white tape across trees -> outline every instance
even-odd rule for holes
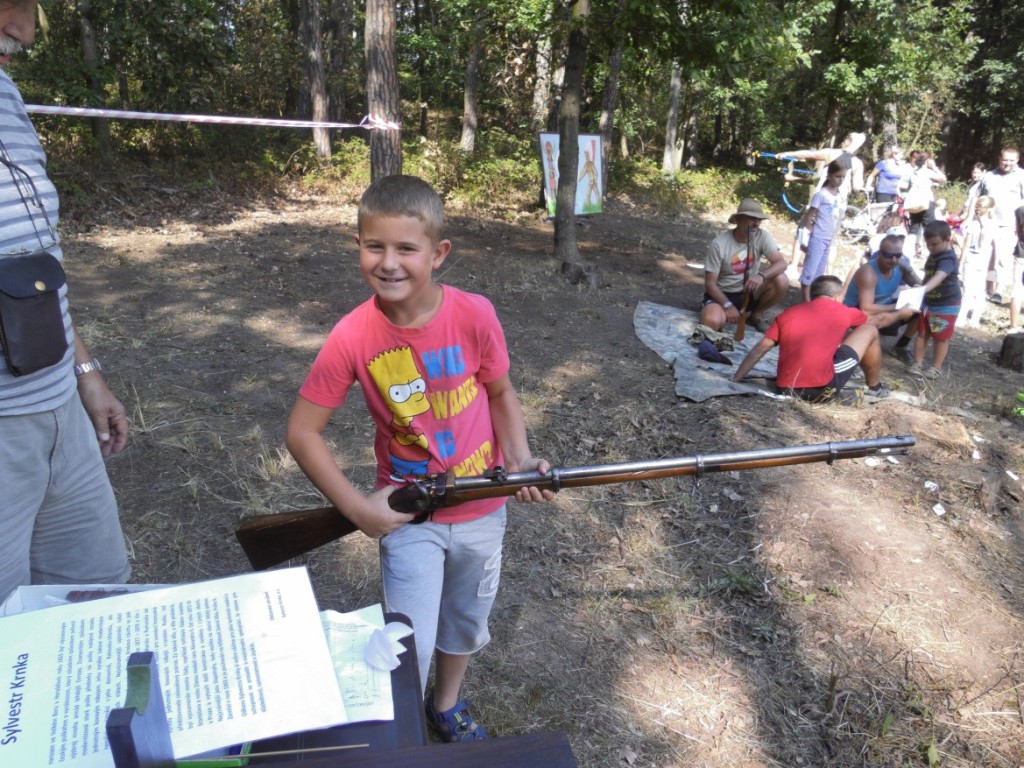
[[[319,128],[361,128],[369,130],[399,130],[399,123],[386,121],[373,115],[365,116],[360,123],[323,122],[302,120],[206,115],[160,113],[88,108],[37,105],[26,105],[26,111],[32,114],[55,115],[79,117],[198,123],[308,129]]]

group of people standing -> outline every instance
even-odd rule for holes
[[[1019,328],[1021,302],[1024,298],[1024,180],[1024,169],[1019,168],[1019,152],[1016,147],[1008,146],[1002,149],[997,167],[987,171],[979,163],[974,166],[972,181],[962,215],[963,245],[961,252],[962,272],[965,295],[962,318],[967,324],[977,327],[988,302],[1002,304],[1005,290],[1008,301],[1010,330]]]
[[[782,300],[788,289],[787,260],[772,237],[759,227],[766,216],[758,202],[746,198],[729,221],[735,228],[717,237],[708,249],[700,323],[716,331],[739,321],[745,308],[750,324],[765,334],[740,365],[733,378],[742,381],[765,353],[780,345],[776,388],[810,401],[834,398],[859,366],[865,373],[868,398],[881,399],[890,395],[880,378],[882,354],[880,336],[898,336],[889,353],[906,363],[910,374],[921,379],[939,379],[957,322],[977,326],[985,301],[1001,302],[1000,287],[1010,286],[1010,323],[1015,330],[1024,289],[1024,170],[1017,167],[1019,155],[1015,147],[1003,148],[998,167],[988,172],[976,166],[964,214],[963,239],[958,238],[933,190],[947,180],[930,153],[913,151],[906,161],[900,147],[890,147],[866,177],[858,153],[865,135],[851,132],[838,148],[789,151],[779,155],[825,164],[820,181],[801,220],[793,250],[793,261],[801,250],[805,254],[799,276],[803,303],[785,310],[769,324],[764,312]],[[843,280],[827,274],[835,236],[852,191],[872,191],[877,202],[889,202],[909,213],[909,232],[897,213],[883,219],[883,230],[872,242],[863,262]],[[910,304],[898,303],[903,287],[921,288],[922,298]],[[923,275],[918,275],[911,259],[920,258]],[[930,366],[925,361],[929,345],[934,348]]]

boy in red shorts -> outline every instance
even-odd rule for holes
[[[927,224],[924,230],[924,241],[929,254],[924,267],[924,307],[918,322],[918,332],[914,352],[914,361],[909,370],[912,375],[929,379],[939,378],[942,374],[941,368],[946,357],[962,302],[962,294],[958,278],[959,265],[956,253],[951,244],[951,227],[944,221],[935,220]],[[926,369],[921,368],[929,339],[933,342],[934,349],[932,366]]]

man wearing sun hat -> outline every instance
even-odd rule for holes
[[[757,200],[747,198],[741,201],[736,212],[727,219],[734,227],[715,238],[709,246],[705,257],[704,294],[701,305],[700,323],[718,332],[727,324],[739,323],[741,310],[745,308],[750,326],[763,333],[769,326],[763,318],[764,312],[784,298],[790,284],[786,275],[787,262],[773,237],[759,226],[768,217]]]
[[[895,336],[901,327],[920,311],[920,307],[905,307],[899,310],[895,308],[901,287],[905,285],[916,286],[921,285],[921,280],[903,254],[903,247],[907,232],[903,226],[893,226],[886,231],[877,251],[856,271],[844,297],[844,304],[861,309],[884,336]],[[892,354],[908,363],[911,357],[909,346],[916,330],[916,323],[910,323],[892,349]]]

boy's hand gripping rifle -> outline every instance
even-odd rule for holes
[[[394,510],[416,514],[412,522],[423,522],[436,510],[478,499],[513,496],[523,486],[555,491],[567,488],[635,481],[677,476],[764,468],[871,456],[905,454],[917,441],[913,435],[743,451],[570,468],[553,468],[546,474],[527,472],[508,473],[499,467],[479,477],[456,477],[450,472],[416,478],[390,495],[389,504]],[[358,530],[337,508],[328,507],[261,516],[242,522],[236,529],[236,536],[253,567],[260,570],[279,564]]]

